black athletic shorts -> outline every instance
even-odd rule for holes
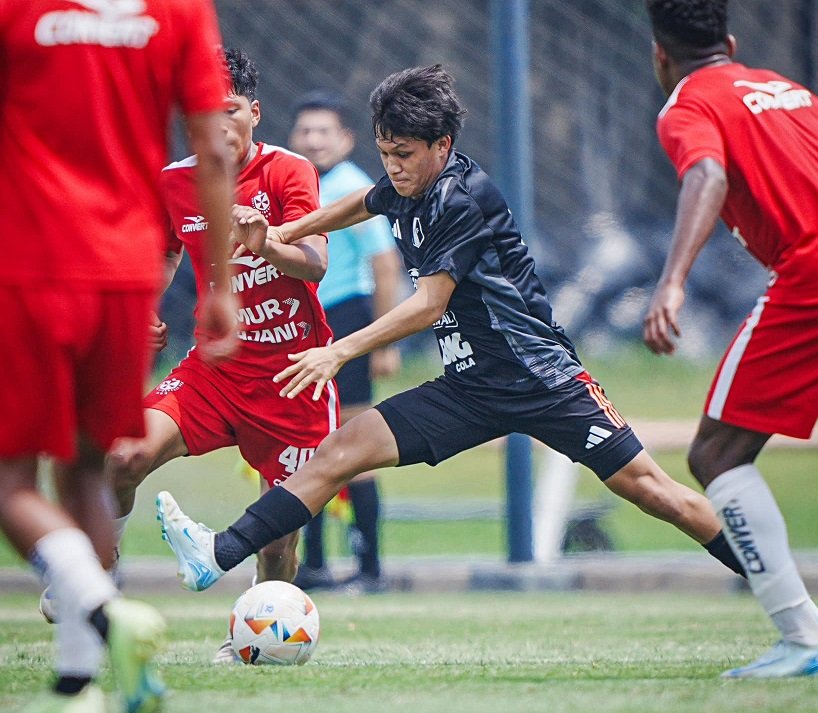
[[[372,399],[372,383],[370,375],[370,358],[368,353],[345,363],[334,379],[338,388],[341,407],[371,404]],[[334,339],[338,340],[369,325],[373,320],[372,302],[370,296],[357,296],[344,301],[325,310],[328,322],[334,334]]]
[[[605,396],[601,388],[586,372],[555,389],[538,388],[523,395],[515,394],[507,398],[478,399],[461,388],[452,387],[444,376],[394,396],[375,406],[396,438],[401,466],[422,462],[434,465],[460,452],[493,439],[515,432],[529,435],[595,472],[602,481],[610,477],[632,460],[643,448],[639,440]]]

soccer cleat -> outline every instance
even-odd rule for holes
[[[726,671],[722,674],[722,678],[780,678],[818,675],[818,647],[811,647],[788,641],[782,640],[752,663],[746,666]]]
[[[330,571],[326,566],[318,568],[305,565],[300,565],[292,582],[296,586],[305,591],[320,589],[331,589],[337,585]]]
[[[351,596],[358,596],[370,594],[378,594],[388,591],[388,584],[385,577],[359,572],[340,582],[334,591]]]
[[[214,552],[214,531],[200,523],[196,523],[184,514],[170,493],[162,491],[156,497],[157,517],[161,524],[163,539],[167,542],[175,554],[178,565],[177,575],[182,579],[183,586],[192,591],[201,591],[208,588],[226,573],[216,563]]]
[[[212,664],[219,665],[226,665],[239,664],[243,663],[241,658],[236,653],[233,648],[233,642],[232,637],[229,633],[226,638],[217,651],[211,662]]]
[[[102,690],[94,684],[88,684],[76,695],[64,695],[53,692],[36,697],[30,705],[23,709],[23,713],[106,713],[105,699]]]
[[[153,665],[153,658],[164,644],[165,622],[159,613],[147,604],[116,597],[103,607],[108,620],[108,634],[107,639],[112,667],[120,690],[124,699],[126,713],[153,713],[159,711],[165,688]]]

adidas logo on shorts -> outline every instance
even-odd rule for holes
[[[607,438],[612,435],[612,432],[596,425],[590,427],[586,440],[585,448],[590,449],[602,442]]]

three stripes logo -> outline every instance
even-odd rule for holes
[[[602,442],[607,438],[612,435],[612,432],[608,430],[595,425],[590,427],[586,440],[585,449],[590,449]]]
[[[583,372],[575,377],[584,383],[590,395],[600,408],[615,428],[620,429],[627,427],[627,423],[607,397],[599,384],[595,382],[587,372]],[[589,436],[589,441],[592,445],[586,445],[589,449],[611,434],[604,429],[596,427],[592,427]],[[591,435],[597,437],[601,436],[600,440],[595,442],[591,440]],[[603,433],[598,433],[593,430],[596,428]]]

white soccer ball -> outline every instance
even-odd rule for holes
[[[229,626],[234,650],[244,663],[256,665],[303,665],[312,655],[317,645],[319,636],[319,616],[317,608],[309,596],[296,586],[282,581],[266,581],[251,587],[239,597],[232,609]]]

